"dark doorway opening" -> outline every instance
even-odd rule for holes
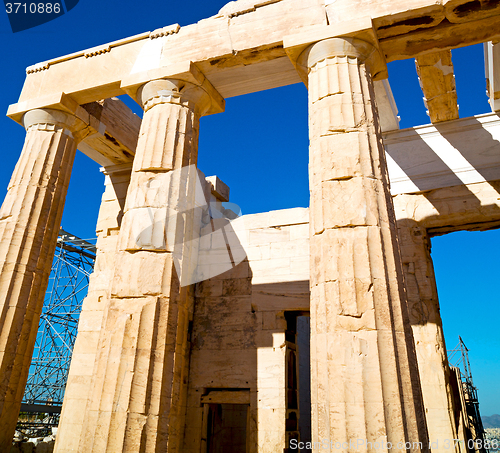
[[[302,453],[308,453],[312,450],[305,448],[311,440],[311,392],[310,381],[311,377],[310,368],[310,319],[309,312],[301,311],[290,311],[284,313],[287,321],[287,328],[285,337],[286,351],[286,399],[287,417],[286,421],[287,441],[285,452],[296,451]]]
[[[207,434],[207,453],[247,453],[247,431],[248,411],[249,405],[245,404],[208,404]]]

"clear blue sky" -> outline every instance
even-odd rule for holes
[[[308,154],[307,116],[307,92],[303,85],[295,85],[227,100],[225,113],[202,118],[199,151],[199,168],[207,175],[216,174],[231,187],[231,200],[240,205],[244,214],[309,205],[307,172]],[[471,364],[477,386],[483,415],[500,414],[499,361],[500,277],[500,230],[486,232],[456,233],[434,238],[432,254],[435,265],[447,346],[453,349],[460,334],[469,348]],[[115,40],[175,23],[186,25],[216,13],[226,2],[222,0],[186,0],[182,2],[115,0],[81,0],[74,9],[58,19],[24,32],[12,33],[5,13],[0,12],[0,45],[2,66],[0,73],[0,110],[6,112],[8,105],[17,102],[25,77],[25,68],[32,64]],[[64,212],[63,227],[78,236],[88,238],[95,236],[95,226],[103,185],[103,178],[98,165],[78,152]],[[461,117],[489,112],[485,90],[484,65],[481,46],[474,46],[453,52]],[[428,123],[413,61],[407,60],[389,64],[390,80],[404,128]],[[23,128],[0,114],[2,161],[0,168],[0,190],[2,198],[23,144],[25,134]]]

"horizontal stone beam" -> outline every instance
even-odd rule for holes
[[[447,50],[423,55],[416,57],[416,64],[417,72],[422,90],[424,95],[424,101],[429,116],[432,123],[454,120],[459,118],[454,72],[451,55],[451,50]]]
[[[440,188],[491,181],[500,179],[500,119],[497,114],[492,113],[431,125],[421,126],[382,134],[386,151],[392,194],[424,192]]]
[[[417,194],[400,194],[393,197],[396,216],[397,220],[410,219],[415,221],[425,228],[431,236],[440,235],[455,231],[482,231],[500,227],[500,180],[436,189],[428,192]]]
[[[120,100],[116,98],[111,98],[96,102],[90,103],[83,106],[90,114],[100,122],[100,130],[96,133],[87,137],[79,144],[78,149],[96,162],[103,166],[115,165],[131,163],[134,157],[141,124],[141,118],[135,114]]]
[[[371,19],[374,32],[387,61],[415,57],[421,54],[500,38],[500,6],[478,6],[474,9],[467,0],[450,0],[437,4],[432,0],[383,0],[375,2],[338,0],[325,6],[319,0],[279,0],[250,6],[247,1],[244,8],[236,4],[224,8],[215,16],[185,27],[171,26],[38,64],[28,68],[26,82],[20,97],[20,102],[38,98],[40,93],[51,94],[62,92],[71,95],[76,102],[82,104],[122,94],[121,80],[135,74],[190,61],[197,66],[217,91],[225,98],[300,82],[300,78],[283,49],[283,37],[327,25],[344,29],[346,23],[360,21],[365,28],[366,19]]]
[[[498,40],[500,37],[500,15],[498,15],[478,20],[471,20],[470,22],[458,23],[449,23],[447,20],[431,29],[423,29],[414,31],[410,33],[388,37],[383,39],[379,38],[381,47],[385,55],[388,62],[398,60],[413,58],[424,53],[433,52],[478,44],[491,40]]]
[[[176,33],[160,36],[155,32],[146,33],[102,46],[108,51],[100,53],[84,51],[42,63],[27,69],[29,73],[19,101],[30,99],[42,93],[62,91],[73,96],[77,102],[84,103],[125,93],[120,87],[123,79],[135,74],[191,61],[195,63],[223,98],[299,82],[299,78],[284,51],[281,44],[284,35],[290,33],[290,28],[297,29],[326,24],[325,8],[315,1],[288,0],[279,2],[231,17],[222,13],[194,24],[182,27]]]

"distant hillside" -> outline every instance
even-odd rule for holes
[[[481,416],[484,428],[500,428],[500,416],[499,414],[495,414],[491,416]]]

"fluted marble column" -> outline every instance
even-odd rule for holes
[[[27,379],[44,299],[54,253],[77,143],[85,134],[86,124],[72,115],[61,111],[49,109],[38,109],[25,113],[23,120],[27,133],[24,147],[9,184],[8,191],[0,212],[0,451],[9,451],[16,424]]]
[[[310,237],[311,245],[311,347],[312,437],[315,442],[340,442],[336,450],[384,451],[388,442],[399,451],[420,451],[416,442],[422,442],[422,451],[428,451],[427,436],[414,345],[407,312],[393,206],[390,196],[387,170],[377,116],[369,67],[376,51],[369,43],[351,38],[330,38],[311,45],[300,56],[296,65],[307,72],[309,97],[311,223]],[[406,448],[405,442],[413,444]]]
[[[433,453],[442,452],[460,451],[459,445],[453,441],[458,438],[457,430],[454,421],[453,392],[450,386],[450,370],[448,364],[435,277],[432,259],[430,253],[431,245],[427,230],[411,219],[402,219],[397,222],[407,294],[409,315],[414,337],[429,434],[432,445]]]
[[[179,258],[181,268],[185,263],[181,260],[189,254],[187,242],[191,237],[196,215],[194,209],[197,175],[196,168],[199,120],[209,107],[212,99],[204,88],[179,80],[163,79],[149,82],[140,89],[138,95],[145,111],[143,119],[120,231],[113,278],[99,340],[98,353],[94,367],[92,391],[87,407],[78,452],[179,452],[184,427],[188,358],[188,328],[192,313],[192,287],[183,283],[173,260]]]

